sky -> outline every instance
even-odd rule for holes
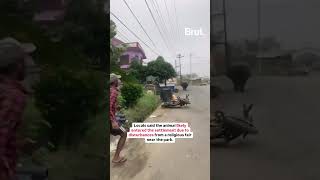
[[[274,36],[280,41],[283,49],[294,49],[306,47],[311,47],[320,48],[320,39],[319,35],[320,29],[320,22],[318,18],[320,15],[320,0],[261,0],[261,36]],[[226,0],[228,36],[228,40],[238,40],[247,38],[252,39],[257,38],[257,0]],[[221,0],[215,0],[215,10],[221,8]]]
[[[147,57],[146,62],[156,59],[159,54],[162,56],[175,67],[175,61],[178,54],[182,54],[181,63],[181,68],[182,74],[196,73],[200,76],[210,76],[210,0],[147,0],[147,4],[146,4],[145,0],[125,0],[146,31],[145,33],[126,5],[124,0],[110,0],[110,11],[115,15],[132,31],[140,38],[135,37],[132,33],[113,16],[111,14],[110,18],[116,23],[118,32],[119,32],[116,37],[125,42],[139,42],[145,52]],[[204,35],[200,36],[185,36],[185,28],[190,28],[198,31],[201,28]],[[148,4],[154,16],[156,23],[154,21],[147,7]],[[157,28],[156,22],[160,28]]]

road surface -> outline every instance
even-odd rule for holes
[[[212,146],[211,153],[211,180],[270,180],[274,179],[289,180],[320,180],[320,174],[319,167],[320,159],[320,89],[320,75],[312,75],[309,77],[266,77],[254,78],[249,81],[248,90],[245,94],[241,95],[232,92],[232,84],[225,78],[220,78],[216,79],[217,84],[225,90],[225,93],[210,105],[215,110],[222,109],[229,113],[241,115],[241,109],[242,103],[253,103],[254,105],[252,114],[256,125],[260,131],[259,135],[255,137],[250,137],[246,140],[239,140],[235,142],[228,147],[222,145]]]
[[[176,143],[172,144],[145,144],[143,139],[129,139],[125,147],[124,154],[126,154],[128,160],[123,166],[110,164],[111,170],[111,180],[195,180],[197,179],[206,180],[210,179],[209,173],[210,169],[210,134],[209,129],[210,107],[210,86],[190,86],[186,92],[182,92],[182,98],[186,93],[190,95],[191,104],[188,108],[174,109],[165,109],[159,108],[152,114],[158,116],[155,118],[150,118],[145,121],[150,122],[188,122],[193,132],[194,139],[176,139]],[[113,154],[111,153],[111,159]]]

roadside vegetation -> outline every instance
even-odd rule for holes
[[[132,127],[131,126],[133,122],[142,122],[159,106],[160,102],[160,100],[158,96],[153,94],[144,93],[143,97],[139,99],[136,105],[132,107],[125,110],[124,109],[124,113],[129,121],[127,125],[126,123],[126,128]]]

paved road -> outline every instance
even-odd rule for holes
[[[251,137],[247,140],[239,140],[235,142],[228,147],[221,146],[215,146],[211,151],[211,179],[216,180],[269,180],[273,179],[290,180],[320,180],[320,174],[319,168],[320,158],[320,88],[320,75],[313,75],[309,77],[263,77],[251,79],[248,85],[248,90],[245,94],[241,95],[233,93],[231,84],[226,78],[217,78],[218,84],[225,90],[225,94],[211,104],[212,109],[223,109],[228,112],[241,115],[241,107],[242,103],[253,103],[254,106],[252,114],[261,134],[255,137]]]
[[[124,153],[127,154],[128,160],[123,166],[116,166],[111,164],[111,180],[191,180],[195,180],[199,179],[204,180],[209,180],[210,162],[210,134],[209,129],[210,107],[210,95],[209,86],[191,86],[187,92],[183,92],[183,94],[187,93],[190,94],[191,105],[187,108],[177,109],[164,109],[160,108],[153,113],[153,115],[157,115],[157,118],[152,118],[145,120],[148,122],[187,122],[191,125],[194,135],[194,139],[176,139],[176,144],[145,144],[143,139],[129,139]]]

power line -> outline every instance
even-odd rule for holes
[[[178,36],[181,41],[181,37],[180,34],[181,36],[180,32],[180,28],[178,20],[177,11],[176,7],[175,0],[173,0],[174,5],[175,17],[177,27],[178,31]]]
[[[158,23],[157,23],[153,14],[147,1],[145,0],[145,4],[146,4],[149,11],[155,24],[156,24],[156,26],[164,42],[164,43],[170,53],[170,49],[165,41],[165,39],[161,31],[160,30]]]
[[[156,5],[154,7],[159,17],[160,21],[160,23],[161,21],[164,28],[164,32],[170,36],[171,34],[171,37],[169,37],[169,40],[172,40],[173,38],[173,37],[166,25],[166,24],[162,15],[161,9],[157,1],[158,0],[153,1],[155,0],[151,0],[152,3]],[[173,44],[172,41],[167,41],[171,43],[172,43],[172,44],[171,44],[173,48],[176,46],[172,45]]]
[[[143,26],[139,20],[130,7],[126,1],[127,0],[123,0],[123,1],[126,5],[130,11],[131,13],[139,24],[142,29],[149,39],[153,45],[155,49],[156,48],[157,49],[156,45],[155,44],[148,34]]]
[[[165,5],[166,10],[168,19],[169,21],[170,27],[172,32],[177,34],[178,35],[178,33],[176,31],[176,30],[173,25],[172,21],[170,17],[170,15],[166,1],[167,0],[163,0]],[[174,35],[173,39],[175,37]]]
[[[127,29],[137,38],[146,46],[153,52],[158,55],[160,55],[160,54],[156,52],[148,45],[138,36],[129,28],[113,13],[110,11],[110,14],[116,18],[125,28],[126,26],[126,30]]]
[[[121,36],[125,41],[130,42],[129,38],[127,37],[122,33],[118,30],[117,33],[117,35]]]
[[[157,16],[159,20],[160,29],[161,29],[164,35],[166,35],[168,34],[165,24],[162,18],[161,19],[161,15],[158,10],[154,1],[152,0],[150,0],[151,4],[151,5],[155,11]],[[173,47],[171,42],[170,41],[169,42],[170,38],[169,36],[169,41],[167,37],[168,36],[164,36],[166,37],[165,39],[168,44],[170,47],[171,50]]]

